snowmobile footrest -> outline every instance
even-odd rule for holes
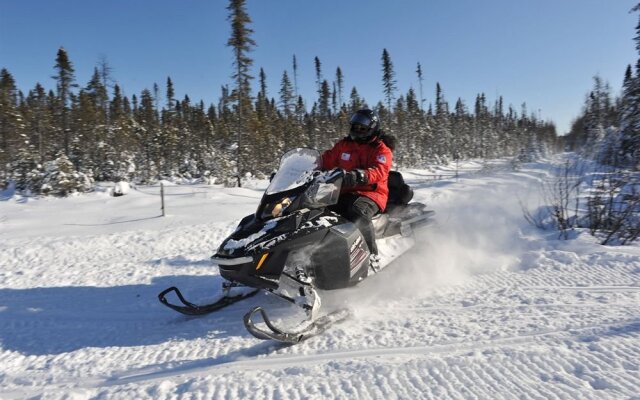
[[[197,305],[186,300],[180,291],[177,287],[171,287],[161,292],[158,296],[160,302],[166,306],[174,310],[183,314],[192,316],[203,315],[216,311],[222,308],[247,298],[256,294],[259,290],[257,289],[248,293],[235,296],[226,296],[213,303],[204,305]],[[173,291],[183,305],[178,305],[170,303],[166,298],[166,295]]]

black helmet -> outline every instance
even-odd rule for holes
[[[379,117],[377,115],[374,111],[367,109],[362,109],[352,115],[350,121],[350,131],[349,136],[355,141],[361,143],[367,143],[378,133],[380,125]]]

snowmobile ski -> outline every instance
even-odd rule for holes
[[[225,307],[250,297],[259,292],[259,288],[246,293],[240,294],[233,296],[228,296],[228,289],[225,289],[225,295],[217,301],[213,303],[202,305],[197,305],[186,300],[180,291],[177,287],[171,287],[158,294],[159,301],[166,306],[176,311],[186,315],[195,316],[208,314],[219,310]],[[166,295],[174,291],[182,305],[172,304],[166,299]]]
[[[264,340],[273,340],[282,343],[291,344],[295,344],[322,333],[337,323],[344,321],[351,316],[351,311],[347,309],[340,309],[329,313],[317,318],[302,328],[287,332],[275,326],[268,316],[265,310],[258,305],[248,312],[243,318],[245,327],[254,337]],[[259,312],[268,330],[262,329],[256,326],[252,320],[253,316]]]

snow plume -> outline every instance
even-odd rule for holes
[[[526,224],[515,193],[519,188],[497,179],[489,184],[474,185],[470,182],[459,188],[468,193],[452,195],[456,188],[448,188],[447,192],[436,189],[431,191],[431,200],[423,201],[436,211],[435,223],[425,228],[417,234],[416,245],[379,274],[363,283],[361,292],[354,295],[353,299],[360,298],[355,302],[365,305],[372,301],[397,299],[403,297],[422,297],[463,284],[474,275],[516,268],[527,245],[521,233]]]

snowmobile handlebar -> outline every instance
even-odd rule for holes
[[[344,170],[340,168],[334,168],[334,169],[327,171],[324,172],[324,175],[321,180],[324,183],[333,183],[337,181],[338,179],[343,178],[345,174],[345,170]]]

